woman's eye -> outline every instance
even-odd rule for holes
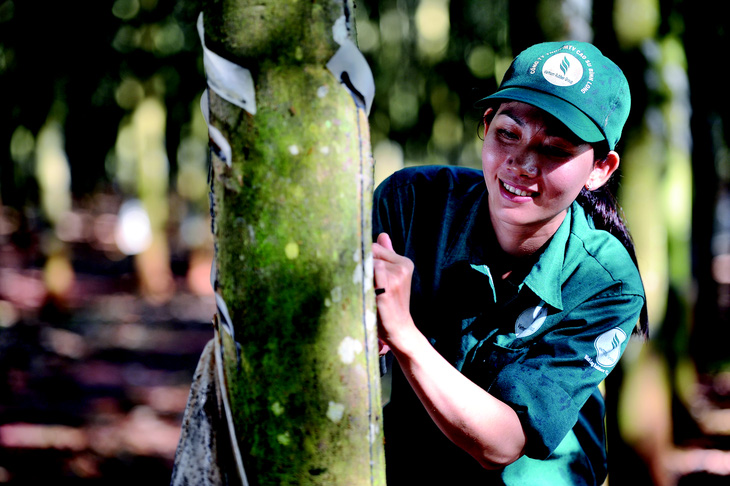
[[[544,154],[545,154],[551,157],[558,158],[568,158],[572,156],[572,153],[566,149],[556,146],[545,146],[542,150]]]
[[[517,140],[519,136],[515,133],[509,130],[505,129],[499,129],[498,132],[499,136],[507,140]]]

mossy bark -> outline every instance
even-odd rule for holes
[[[228,305],[235,336],[222,332],[226,380],[236,433],[248,481],[252,484],[384,484],[380,392],[370,250],[370,220],[372,185],[372,164],[367,117],[355,104],[349,92],[325,67],[338,47],[331,34],[334,23],[343,16],[351,26],[351,3],[329,1],[247,2],[243,1],[208,1],[204,9],[207,47],[253,72],[258,112],[254,116],[210,93],[210,121],[230,142],[234,158],[230,167],[212,155],[212,197],[216,251],[217,291]]]

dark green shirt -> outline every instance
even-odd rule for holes
[[[388,484],[451,484],[454,480],[473,479],[486,484],[533,485],[601,484],[606,475],[603,399],[597,387],[615,365],[626,346],[645,301],[640,275],[624,246],[609,233],[596,229],[579,204],[573,203],[557,232],[537,253],[526,259],[513,259],[499,248],[489,218],[486,188],[481,171],[452,167],[420,167],[398,171],[376,189],[373,213],[373,233],[388,232],[396,251],[415,262],[410,310],[416,323],[435,348],[463,374],[517,411],[527,438],[526,455],[501,471],[487,471],[449,441],[435,426],[396,365],[393,369],[391,402],[383,408]],[[499,278],[508,270],[512,271],[506,280]]]

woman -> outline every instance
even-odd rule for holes
[[[597,197],[619,166],[619,156],[614,150],[628,115],[630,98],[627,81],[619,68],[590,43],[541,43],[522,52],[514,61],[497,92],[485,99],[482,171],[451,167],[425,167],[398,171],[376,189],[374,211],[374,267],[381,340],[395,358],[391,399],[384,412],[388,484],[448,484],[468,478],[491,484],[601,484],[607,475],[602,398],[597,386],[615,366],[641,316],[639,333],[646,333],[645,298],[630,239],[611,198]]]

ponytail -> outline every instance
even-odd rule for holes
[[[627,227],[621,208],[607,184],[590,192],[584,186],[576,200],[592,219],[596,228],[607,231],[618,239],[626,249],[637,268],[639,267],[632,238]],[[638,324],[633,333],[647,339],[649,334],[648,323],[648,314],[645,302],[640,315]],[[609,183],[615,178],[612,177]]]

